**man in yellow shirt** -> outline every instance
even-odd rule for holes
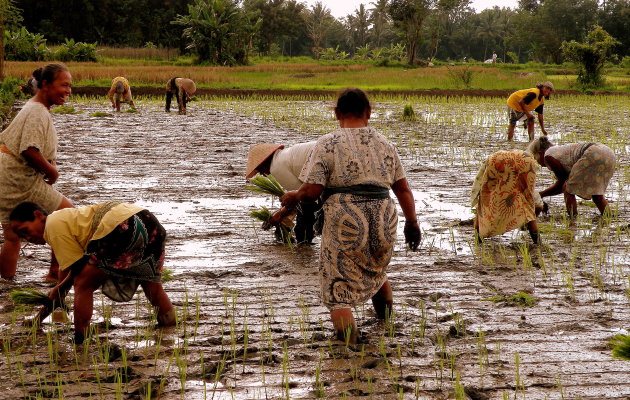
[[[553,84],[548,81],[542,83],[538,83],[535,88],[520,90],[511,94],[507,101],[509,122],[508,133],[508,141],[513,140],[514,133],[517,122],[526,119],[529,139],[531,142],[534,138],[534,117],[531,112],[536,110],[541,130],[546,137],[547,133],[544,127],[543,116],[543,112],[544,102],[554,90]]]
[[[10,228],[21,238],[36,244],[49,244],[55,253],[59,264],[59,283],[47,294],[51,302],[43,307],[33,321],[40,322],[61,303],[72,286],[75,288],[74,307],[75,342],[80,345],[87,334],[93,310],[93,293],[98,288],[113,301],[123,302],[131,299],[140,285],[152,305],[158,308],[158,323],[165,326],[176,324],[175,310],[161,283],[161,275],[163,266],[166,232],[153,214],[141,207],[126,203],[110,202],[79,208],[65,209],[48,215],[44,209],[35,203],[25,202],[18,205],[10,214]]]

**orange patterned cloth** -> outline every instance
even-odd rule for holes
[[[483,238],[498,235],[517,228],[528,222],[536,219],[535,212],[536,197],[535,186],[537,163],[529,153],[519,150],[499,151],[490,156],[480,170],[476,177],[472,195],[473,205],[477,205],[477,216],[479,236]]]

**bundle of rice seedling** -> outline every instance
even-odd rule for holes
[[[263,222],[262,229],[267,230],[272,227],[268,222],[272,215],[270,210],[263,206],[259,209],[255,209],[250,211],[250,215],[254,218]],[[292,228],[281,223],[277,228],[275,232],[276,239],[285,243],[291,244],[293,240],[292,235]]]
[[[253,178],[248,181],[252,184],[245,187],[248,189],[256,192],[273,195],[279,197],[285,194],[286,191],[282,187],[278,181],[271,174],[264,176],[259,174]]]
[[[613,357],[621,359],[630,361],[630,335],[617,334],[609,342],[612,348],[612,353]]]
[[[10,296],[15,305],[34,306],[38,306],[48,304],[51,302],[47,295],[37,290],[28,288],[19,289],[13,290]]]
[[[165,268],[163,268],[161,275],[161,280],[163,283],[166,282],[176,279],[174,275],[172,270]]]

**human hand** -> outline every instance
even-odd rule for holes
[[[299,202],[298,193],[297,191],[291,191],[289,192],[288,192],[284,195],[280,197],[280,201],[283,207],[287,208],[288,209],[292,209],[296,208]]]
[[[403,232],[405,237],[405,242],[412,251],[417,250],[421,240],[421,232],[417,220],[406,220]]]
[[[276,211],[266,223],[270,225],[271,226],[279,226],[285,216],[286,212],[286,210],[284,207],[277,211]]]

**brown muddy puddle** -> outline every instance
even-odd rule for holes
[[[505,143],[503,99],[442,100],[426,98],[377,100],[371,123],[398,144],[416,202],[424,237],[419,252],[407,252],[403,245],[401,216],[399,241],[389,271],[397,308],[392,324],[378,323],[368,303],[354,311],[366,344],[350,348],[333,340],[327,310],[319,303],[317,265],[318,246],[291,248],[278,244],[249,217],[249,210],[263,205],[275,207],[271,199],[245,190],[243,177],[249,145],[262,142],[293,144],[311,140],[334,127],[329,102],[209,99],[189,105],[189,116],[163,113],[161,101],[141,98],[139,114],[123,113],[91,118],[90,113],[109,110],[106,99],[72,102],[83,113],[53,116],[60,138],[59,189],[78,206],[114,199],[142,204],[155,213],[168,231],[166,267],[175,279],[164,284],[181,318],[178,327],[159,330],[142,293],[127,303],[113,303],[96,293],[93,324],[98,331],[87,346],[71,347],[72,324],[47,321],[42,330],[34,332],[21,324],[32,312],[15,310],[7,296],[16,287],[47,288],[43,280],[49,255],[47,249],[26,245],[15,282],[0,281],[0,329],[4,353],[0,359],[0,398],[195,399],[364,398],[385,399],[495,399],[628,398],[630,394],[630,363],[612,359],[606,341],[630,328],[629,310],[628,157],[629,128],[628,100],[612,97],[596,101],[557,97],[545,115],[554,141],[587,140],[603,142],[614,148],[620,165],[608,192],[618,215],[605,224],[596,223],[596,210],[586,202],[579,203],[580,217],[573,225],[563,219],[562,198],[551,198],[551,214],[541,218],[545,246],[534,248],[525,232],[516,231],[491,239],[479,247],[473,243],[468,193],[480,159],[501,148],[524,147],[525,134],[519,129],[515,144]],[[531,308],[489,297],[508,297],[524,291],[538,300]],[[413,123],[398,120],[404,104],[412,104],[419,118]],[[540,174],[539,188],[552,182],[547,170]]]

